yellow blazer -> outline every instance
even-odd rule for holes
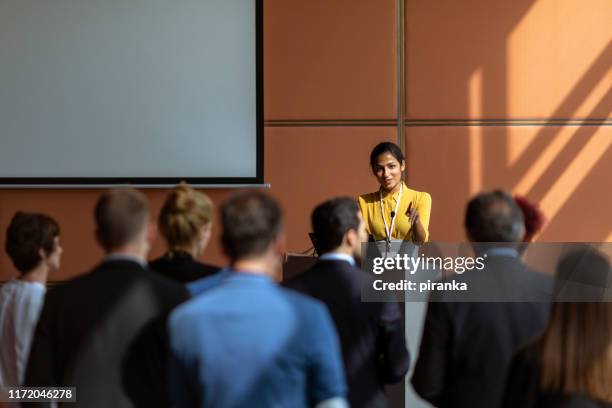
[[[425,241],[427,242],[429,238],[429,225],[432,199],[429,193],[416,191],[408,188],[404,182],[403,190],[397,213],[393,230],[391,233],[391,239],[412,240],[412,233],[408,215],[407,215],[409,204],[412,203],[412,208],[416,208],[419,213],[421,223],[425,230],[426,234]],[[366,194],[359,196],[358,201],[362,215],[369,233],[377,240],[382,240],[387,238],[381,211],[380,198],[380,194],[378,191]],[[391,213],[395,208],[399,191],[393,194],[387,194],[383,193],[383,205],[387,224],[390,228],[391,220]]]

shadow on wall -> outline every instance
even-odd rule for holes
[[[539,238],[540,241],[612,241],[612,193],[607,187],[612,169],[612,40],[612,33],[603,22],[602,11],[611,9],[604,2],[586,11],[577,4],[546,0],[499,3],[476,0],[461,2],[444,1],[442,5],[408,0],[406,4],[407,50],[407,140],[409,181],[415,188],[431,192],[433,197],[432,238],[439,241],[463,239],[462,219],[466,201],[478,191],[499,187],[524,195],[541,206],[549,221]],[[436,126],[425,126],[423,119],[435,122]]]

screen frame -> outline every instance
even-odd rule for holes
[[[51,188],[55,187],[66,188],[88,188],[120,186],[133,186],[157,188],[170,187],[183,182],[196,186],[205,186],[225,188],[234,186],[239,187],[264,185],[264,80],[263,57],[263,0],[253,0],[255,4],[255,49],[256,61],[255,65],[256,85],[256,173],[254,177],[132,177],[45,177],[0,177],[0,188]]]

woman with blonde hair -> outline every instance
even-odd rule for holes
[[[212,202],[206,194],[197,191],[186,184],[180,184],[169,193],[162,207],[158,220],[158,227],[167,245],[167,251],[163,256],[151,262],[149,267],[170,279],[183,283],[188,283],[215,274],[221,268],[196,261],[202,254],[208,243],[211,235],[213,208]]]

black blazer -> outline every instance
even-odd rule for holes
[[[523,348],[517,352],[512,360],[509,371],[502,407],[505,408],[513,408],[517,407],[526,408],[612,408],[612,404],[594,400],[582,395],[568,395],[557,392],[541,390],[539,385],[540,381],[540,352],[537,343]]]
[[[417,394],[437,407],[476,408],[498,407],[503,395],[507,370],[514,350],[544,329],[548,320],[552,287],[552,278],[530,270],[516,257],[506,256],[490,256],[485,262],[485,269],[481,271],[474,270],[454,278],[461,282],[466,282],[469,288],[477,288],[472,294],[474,301],[478,294],[484,294],[491,299],[503,298],[511,292],[511,298],[542,299],[542,303],[526,302],[429,302],[425,320],[419,354],[412,379],[412,384]],[[431,294],[456,300],[453,296],[462,296],[458,293],[449,294],[443,292]],[[502,294],[501,286],[507,289]]]
[[[54,288],[48,292],[35,333],[26,371],[25,382],[26,386],[77,386],[77,402],[69,405],[77,407],[127,407],[137,405],[159,406],[166,405],[165,382],[165,325],[160,321],[175,306],[188,298],[188,293],[183,286],[165,279],[131,260],[109,260],[102,263],[92,271]],[[126,361],[130,358],[139,367],[130,367],[133,373],[139,373],[138,377],[129,379],[131,386],[138,388],[141,380],[162,388],[150,389],[147,395],[148,401],[133,401],[133,392],[128,388],[125,377]],[[141,344],[139,360],[130,357],[133,343],[146,331],[156,327]],[[147,371],[152,367],[160,371],[152,373]],[[155,356],[145,352],[155,350]]]
[[[313,297],[326,304],[333,319],[340,339],[349,390],[348,397],[351,407],[383,407],[388,405],[384,392],[384,385],[398,382],[403,379],[409,367],[409,355],[406,345],[404,323],[398,304],[394,302],[385,303],[361,302],[361,285],[371,285],[373,280],[371,276],[345,261],[323,260],[302,274],[283,283],[283,285]]]
[[[150,268],[167,278],[174,281],[185,284],[210,276],[220,271],[219,267],[203,263],[197,261],[189,254],[185,252],[168,252],[161,257],[149,263]]]

